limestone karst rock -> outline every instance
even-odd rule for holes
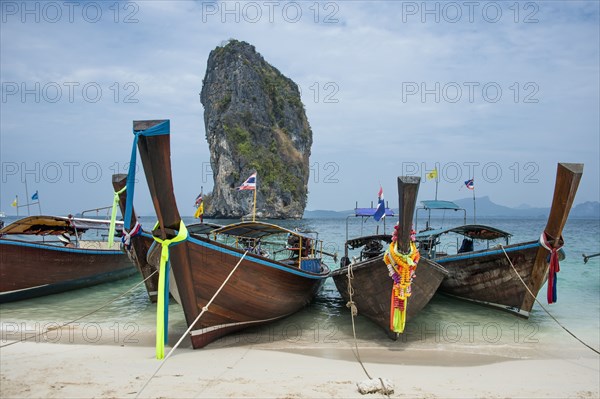
[[[263,218],[301,218],[306,205],[312,135],[297,85],[264,60],[251,44],[240,41],[232,40],[225,45],[215,48],[209,55],[206,72],[201,93],[201,101],[204,106],[204,118],[207,140],[209,145],[214,182],[213,192],[207,197],[205,213],[209,217],[236,218],[251,213],[253,198],[251,191],[236,191],[237,187],[256,170],[258,183],[257,200],[257,211]]]

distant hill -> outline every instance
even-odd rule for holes
[[[508,207],[494,203],[488,196],[476,198],[476,213],[478,217],[512,217],[521,218],[547,218],[550,208],[543,208],[529,207],[521,205],[517,208]],[[467,210],[467,217],[472,217],[473,213],[473,198],[466,198],[453,201]]]
[[[543,208],[533,207],[523,204],[516,208],[508,207],[494,203],[488,196],[476,198],[476,213],[478,217],[519,218],[547,218],[551,208]],[[577,205],[572,208],[569,217],[576,218],[600,218],[600,202],[596,201],[589,201]],[[308,210],[304,212],[304,218],[308,219],[343,218],[355,214],[353,210],[338,211],[326,210],[318,210],[310,211]],[[473,198],[466,198],[452,201],[465,209],[467,213],[467,218],[471,218],[473,214]],[[454,217],[458,218],[462,218],[462,212],[448,212],[445,217],[450,218]],[[397,213],[397,208],[393,211]]]
[[[576,205],[571,211],[570,216],[574,217],[583,218],[600,218],[600,202],[596,201],[589,201]]]

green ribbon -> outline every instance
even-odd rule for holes
[[[125,186],[120,190],[114,193],[114,198],[113,202],[112,209],[110,224],[108,236],[108,244],[110,250],[114,243],[114,239],[116,220],[117,207],[119,202],[119,195],[125,191],[127,187]]]
[[[180,228],[177,235],[173,238],[164,240],[154,237],[154,240],[162,245],[159,272],[159,280],[158,284],[156,330],[156,359],[164,359],[164,345],[167,338],[165,332],[168,321],[168,297],[169,293],[167,288],[169,277],[167,272],[168,268],[169,254],[169,246],[176,243],[183,241],[188,237],[188,231],[182,219],[180,222]]]

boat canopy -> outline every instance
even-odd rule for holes
[[[375,240],[378,241],[383,241],[389,244],[392,242],[392,235],[371,235],[369,236],[365,236],[348,240],[346,243],[351,249],[355,249],[364,246],[368,243]]]
[[[377,209],[378,208],[355,208],[355,216],[360,217],[372,217],[375,213]],[[385,215],[388,216],[394,216],[394,214],[393,210],[389,208],[385,208]]]
[[[262,222],[241,222],[239,223],[231,224],[212,230],[212,233],[217,234],[222,234],[231,236],[256,239],[260,239],[264,237],[279,234],[288,234],[305,238],[313,239],[314,237],[302,233],[297,231],[293,231],[276,225]]]
[[[435,238],[443,234],[452,233],[456,233],[472,239],[487,240],[493,240],[501,238],[507,238],[512,235],[509,233],[493,227],[484,225],[463,225],[445,229],[435,229],[422,231],[416,234],[416,239],[421,241]]]
[[[458,210],[462,210],[463,208],[451,201],[439,200],[425,200],[420,202],[423,204],[424,209],[454,210],[456,211]]]
[[[223,227],[222,225],[211,223],[194,223],[196,224],[191,224],[186,226],[189,233],[191,234],[195,234],[199,235],[204,234],[210,234],[216,229]]]
[[[64,233],[73,234],[86,231],[90,229],[101,230],[109,230],[110,224],[110,220],[85,219],[81,218],[73,218],[57,216],[29,216],[12,223],[0,230],[0,234],[46,235],[60,235]],[[116,221],[116,230],[121,230],[123,225],[123,221]]]

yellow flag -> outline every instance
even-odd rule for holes
[[[16,197],[13,202],[11,204],[12,207],[17,207],[18,205],[18,200]]]
[[[437,170],[437,168],[433,168],[435,169],[425,175],[427,179],[436,179],[438,175]]]
[[[203,202],[201,202],[196,211],[194,215],[194,218],[200,218],[201,214],[202,216],[204,212]]]

